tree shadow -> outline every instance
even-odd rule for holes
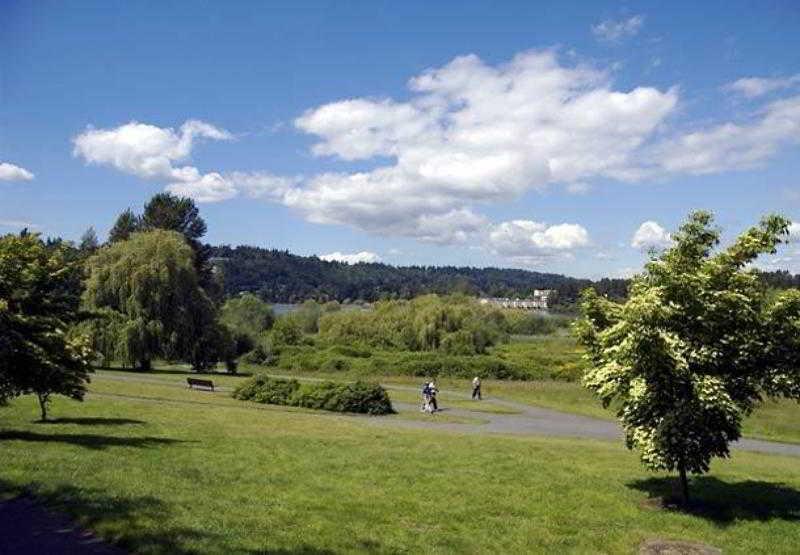
[[[89,426],[98,425],[108,425],[112,426],[116,425],[139,424],[145,424],[145,422],[140,420],[123,418],[86,417],[75,417],[73,418],[57,418],[44,421],[37,421],[34,423],[39,425],[56,424],[73,424]]]
[[[9,440],[14,440],[34,442],[55,442],[66,443],[96,450],[101,450],[111,447],[131,447],[143,448],[187,442],[186,441],[166,438],[143,436],[145,437],[121,437],[90,434],[42,434],[31,432],[15,430],[0,431],[0,441]]]
[[[685,507],[676,500],[674,477],[649,478],[628,483],[627,487],[648,493],[649,499],[659,501],[662,507],[672,510],[691,514],[711,521],[719,526],[726,526],[739,520],[765,521],[775,519],[795,522],[800,520],[800,491],[784,484],[750,480],[730,483],[709,476],[693,477],[690,483],[690,503]]]
[[[0,546],[0,553],[80,553],[112,555],[143,552],[157,554],[188,555],[197,551],[187,546],[205,540],[213,540],[218,536],[207,531],[178,526],[169,526],[171,507],[162,500],[150,496],[112,497],[99,490],[62,485],[54,489],[34,484],[21,488],[0,480],[0,497],[17,496],[8,501],[0,501]],[[101,529],[114,546],[97,538],[92,531]]]

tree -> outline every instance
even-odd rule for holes
[[[718,251],[720,231],[712,226],[712,215],[696,211],[673,237],[675,246],[650,260],[644,273],[632,279],[629,299],[623,305],[612,302],[590,289],[584,291],[582,301],[583,319],[576,325],[579,338],[586,347],[593,366],[584,376],[584,382],[607,406],[614,402],[626,435],[627,447],[639,450],[642,462],[653,470],[678,471],[684,504],[689,502],[688,473],[706,473],[713,457],[729,457],[729,443],[740,438],[742,421],[766,395],[800,399],[800,291],[792,290],[770,295],[750,265],[760,254],[776,252],[777,245],[788,236],[789,221],[772,215],[744,233],[727,249]]]
[[[37,234],[26,233],[18,236],[8,235],[0,238],[0,402],[21,394],[35,393],[39,402],[42,421],[47,419],[47,408],[51,395],[60,394],[79,400],[83,400],[88,380],[90,348],[83,337],[69,337],[66,330],[77,317],[78,299],[71,285],[80,271],[79,264],[69,261],[63,242],[46,245]]]
[[[131,234],[141,229],[141,223],[139,217],[135,215],[131,209],[129,207],[119,215],[114,225],[109,233],[109,243],[127,240]]]
[[[106,309],[106,315],[117,313],[110,320],[121,319],[117,351],[132,365],[144,370],[150,370],[152,358],[160,357],[189,360],[199,369],[205,366],[204,353],[214,352],[207,344],[211,335],[207,328],[216,324],[214,305],[200,286],[194,264],[194,253],[180,234],[172,231],[155,230],[133,233],[128,240],[108,245],[87,261],[88,278],[84,298],[86,308],[93,311]]]
[[[78,249],[83,255],[93,254],[98,249],[99,245],[96,232],[93,227],[90,226],[81,237]]]
[[[227,300],[220,309],[220,321],[232,332],[237,345],[237,353],[242,354],[253,349],[262,333],[272,327],[275,317],[273,312],[269,305],[251,293],[244,293],[239,296]]]

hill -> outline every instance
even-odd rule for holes
[[[247,246],[210,246],[212,261],[224,270],[225,292],[231,294],[247,291],[256,293],[268,302],[294,302],[312,298],[320,300],[358,300],[373,301],[383,298],[409,298],[422,294],[460,292],[477,295],[504,297],[526,297],[535,289],[555,289],[558,293],[558,303],[571,304],[582,289],[592,286],[602,293],[615,298],[625,297],[627,289],[627,281],[622,279],[604,279],[597,281],[574,278],[558,274],[515,269],[438,266],[410,266],[398,267],[382,263],[361,263],[353,265],[322,260],[315,256],[299,256],[285,251]]]

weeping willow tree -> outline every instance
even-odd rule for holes
[[[232,340],[217,322],[215,305],[200,285],[196,268],[194,251],[181,234],[173,231],[154,230],[132,233],[128,239],[110,244],[87,261],[88,276],[83,301],[88,310],[95,311],[103,317],[95,321],[95,347],[103,353],[105,359],[119,359],[141,370],[150,370],[154,358],[163,357],[169,360],[188,360],[197,370],[205,369],[227,354]]]
[[[651,469],[679,472],[683,502],[689,502],[688,473],[706,473],[713,457],[729,457],[729,443],[740,439],[742,422],[765,397],[786,397],[800,400],[800,289],[774,294],[765,288],[752,264],[759,255],[775,253],[777,245],[788,238],[789,221],[779,216],[766,217],[759,225],[748,230],[724,250],[716,250],[721,236],[708,212],[693,213],[673,237],[675,245],[647,263],[645,272],[632,280],[629,299],[621,305],[587,290],[582,298],[583,319],[576,325],[581,342],[587,347],[592,364],[583,381],[607,405],[615,403],[630,448],[639,450],[642,462]]]

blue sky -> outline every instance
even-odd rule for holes
[[[215,3],[187,2],[6,2],[0,13],[0,234],[28,224],[45,234],[77,239],[90,224],[104,237],[120,210],[139,207],[153,194],[166,188],[196,198],[209,227],[208,242],[259,245],[304,253],[400,263],[519,267],[591,277],[625,275],[640,267],[648,247],[668,245],[668,236],[690,209],[712,209],[729,237],[773,211],[800,223],[800,10],[798,2],[550,2],[402,2]],[[800,247],[796,241],[762,264],[800,272]]]

